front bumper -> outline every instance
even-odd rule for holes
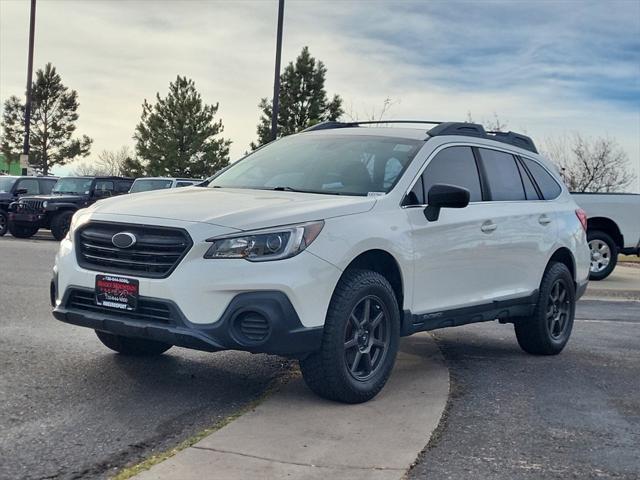
[[[19,213],[9,212],[8,217],[9,221],[19,225],[26,226],[39,226],[45,222],[46,214],[42,213]]]
[[[63,322],[124,336],[148,339],[188,348],[207,351],[236,350],[299,357],[319,349],[323,327],[304,327],[286,295],[276,291],[248,292],[237,295],[227,307],[219,321],[208,325],[193,324],[184,315],[175,303],[165,300],[140,297],[141,304],[165,305],[167,314],[165,318],[151,320],[99,307],[74,303],[70,297],[78,292],[86,298],[93,294],[92,290],[84,288],[69,288],[62,301],[53,310],[54,317]],[[55,279],[52,283],[52,291],[56,290]]]

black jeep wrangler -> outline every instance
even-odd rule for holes
[[[101,176],[97,177],[68,177],[60,178],[53,188],[50,195],[24,196],[9,206],[8,230],[16,238],[28,238],[32,236],[41,228],[50,229],[56,240],[62,240],[66,235],[69,229],[72,216],[77,210],[89,206],[100,199],[127,193],[135,179],[131,178],[109,176]]]
[[[53,187],[59,178],[54,177],[16,176],[0,176],[0,237],[6,234],[8,222],[8,211],[10,204],[16,201],[23,195],[38,195],[42,194],[47,195],[51,193]]]

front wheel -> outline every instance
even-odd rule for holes
[[[16,238],[21,238],[25,239],[34,236],[38,231],[40,227],[21,226],[9,221],[8,224],[8,230],[11,235]]]
[[[323,398],[348,403],[360,403],[372,399],[384,386],[391,373],[397,353],[399,341],[399,307],[392,287],[384,277],[376,272],[361,270],[346,272],[338,284],[331,300],[325,323],[321,348],[300,361],[300,365],[304,380],[311,390]]]
[[[7,232],[7,223],[8,221],[6,213],[0,211],[0,237],[4,236]]]
[[[514,324],[517,340],[521,348],[528,353],[539,355],[554,355],[560,353],[568,342],[573,326],[575,311],[575,289],[572,277],[567,267],[560,263],[552,263],[545,273],[540,287],[537,304],[531,317],[517,319]]]
[[[172,347],[172,345],[157,341],[144,339],[127,337],[96,330],[95,332],[97,336],[103,344],[112,350],[124,355],[137,356],[155,356],[163,353]]]
[[[67,210],[56,214],[51,223],[51,231],[53,236],[56,240],[61,241],[67,234],[70,228],[71,220],[73,216],[74,212]]]
[[[587,237],[591,255],[590,270],[590,274],[589,279],[596,281],[603,280],[611,274],[617,264],[618,248],[610,235],[602,231],[594,230],[588,232]]]

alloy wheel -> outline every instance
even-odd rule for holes
[[[554,283],[549,294],[547,306],[547,323],[550,336],[555,340],[561,339],[565,332],[569,323],[569,317],[571,310],[570,299],[566,282],[562,279],[558,279]]]
[[[359,381],[364,381],[374,376],[382,365],[389,349],[391,336],[390,327],[390,316],[379,297],[369,295],[360,300],[351,311],[345,330],[344,343],[344,351],[346,367],[352,377]]]

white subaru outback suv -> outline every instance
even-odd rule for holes
[[[559,354],[571,334],[576,301],[586,289],[590,260],[585,233],[586,217],[574,202],[556,172],[537,153],[532,140],[518,133],[487,133],[480,124],[443,122],[431,128],[373,128],[363,123],[323,123],[263,147],[198,186],[106,199],[77,213],[57,255],[51,289],[54,316],[63,322],[93,328],[104,345],[125,355],[157,355],[174,345],[208,351],[232,349],[297,357],[307,386],[322,397],[352,403],[367,401],[381,391],[393,368],[400,337],[427,330],[491,320],[514,324],[517,341],[529,354]]]

